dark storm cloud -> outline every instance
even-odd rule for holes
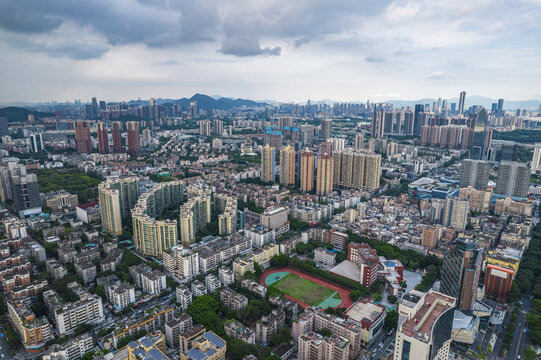
[[[300,0],[292,2],[264,1],[255,2],[202,0],[195,1],[103,0],[74,1],[68,0],[56,0],[40,1],[20,0],[16,1],[0,0],[0,29],[15,34],[30,34],[55,37],[57,50],[53,54],[79,59],[101,56],[108,48],[104,45],[95,45],[93,49],[74,49],[85,44],[69,40],[62,42],[62,25],[69,24],[84,29],[101,38],[110,46],[133,44],[144,44],[150,47],[176,47],[200,42],[213,41],[221,42],[220,52],[236,56],[280,55],[281,49],[278,43],[296,39],[296,47],[308,43],[317,36],[344,32],[367,16],[380,12],[388,4],[388,0],[378,2],[346,0],[341,2]],[[32,41],[23,44],[26,50],[50,54],[47,47]],[[268,48],[259,44],[269,42]]]

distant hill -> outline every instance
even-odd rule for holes
[[[19,107],[14,107],[10,107],[0,108],[0,117],[6,117],[8,120],[8,122],[26,122],[28,119],[28,114],[34,114],[36,119],[44,117],[50,117],[55,115],[51,113],[40,112],[34,111]]]
[[[180,106],[184,108],[189,107],[191,101],[197,101],[197,105],[198,109],[207,110],[217,109],[220,110],[229,110],[231,109],[245,106],[250,107],[260,107],[265,106],[268,104],[245,99],[235,99],[223,97],[216,99],[207,95],[197,93],[190,98],[172,99],[165,99],[159,98],[155,100],[158,105],[171,106],[176,102],[178,102]],[[132,106],[143,105],[141,104],[148,105],[149,101],[132,100],[127,103]]]

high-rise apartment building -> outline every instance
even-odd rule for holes
[[[379,138],[383,138],[384,134],[384,127],[385,111],[383,110],[374,110],[373,115],[372,125],[371,136],[374,139]]]
[[[115,153],[119,153],[123,152],[122,143],[121,133],[122,129],[122,123],[117,121],[113,122],[112,123],[112,131],[113,151]]]
[[[211,136],[212,132],[211,131],[211,121],[209,120],[202,120],[200,121],[199,122],[199,135],[204,136]]]
[[[442,238],[443,234],[443,227],[439,226],[434,226],[427,228],[423,229],[421,240],[421,245],[429,248],[430,249],[435,248],[437,245],[438,241]]]
[[[488,212],[491,204],[492,198],[492,190],[475,190],[472,185],[467,187],[460,188],[459,197],[467,199],[469,202],[469,208],[472,210],[484,212]]]
[[[399,317],[394,350],[394,359],[407,360],[405,359],[426,360],[447,360],[449,356],[450,345],[452,341],[451,335],[456,299],[431,290],[427,294],[414,290],[404,295],[399,306]]]
[[[473,306],[476,300],[483,259],[482,249],[476,247],[476,240],[464,239],[457,239],[449,251],[446,254],[443,263],[441,273],[441,285],[440,290],[442,293],[457,299],[457,307],[462,310],[470,310]]]
[[[45,316],[37,317],[34,313],[24,302],[17,300],[11,300],[6,302],[9,317],[13,325],[19,336],[19,338],[27,351],[39,351],[44,347],[46,342],[52,338],[51,326]]]
[[[305,192],[309,192],[313,190],[314,180],[315,156],[313,152],[308,149],[306,149],[301,152],[301,157],[300,182],[301,190]]]
[[[467,223],[467,216],[469,212],[469,204],[468,200],[464,198],[454,197],[447,197],[446,200],[443,218],[442,225],[451,227],[457,231],[464,231]]]
[[[348,360],[350,349],[349,339],[347,339],[338,335],[333,335],[326,337],[314,332],[308,332],[308,333],[301,335],[298,340],[298,360]]]
[[[139,130],[139,123],[135,121],[131,121],[126,123],[127,131],[128,153],[132,156],[136,157],[140,155],[141,151],[141,144]]]
[[[5,136],[10,134],[8,124],[7,118],[5,117],[0,117],[0,137]]]
[[[334,176],[334,158],[327,154],[322,154],[324,155],[318,156],[318,167],[317,171],[316,192],[319,195],[327,195],[333,192]]]
[[[98,122],[97,125],[98,148],[99,153],[101,154],[105,154],[109,153],[109,148],[108,133],[106,125],[104,122]]]
[[[90,131],[90,123],[87,121],[76,121],[75,131],[75,135],[77,150],[80,153],[88,153],[92,152],[92,143]]]
[[[199,254],[196,252],[180,246],[175,246],[169,251],[164,252],[163,257],[163,262],[165,270],[181,278],[189,279],[199,274]]]
[[[458,107],[458,114],[463,115],[464,113],[465,100],[466,96],[466,91],[462,91],[460,94],[459,102]]]
[[[466,159],[462,161],[460,173],[460,186],[463,187],[473,186],[476,189],[480,190],[484,190],[487,188],[488,184],[491,167],[491,164],[485,161],[477,160]]]
[[[45,150],[42,134],[40,133],[33,133],[35,134],[31,134],[30,139],[31,151],[34,153],[39,152]]]
[[[323,119],[322,117],[321,128],[321,139],[324,141],[326,141],[332,137],[332,120],[328,119]]]
[[[3,171],[2,180],[3,198],[13,200],[17,213],[20,218],[41,213],[42,209],[37,176],[36,174],[27,173],[26,168],[23,164],[8,161],[7,168],[2,167]]]
[[[213,122],[212,130],[213,134],[220,135],[222,135],[224,128],[223,122],[222,120],[214,119]]]
[[[275,182],[275,148],[267,145],[262,148],[261,157],[261,180],[264,182]]]
[[[280,183],[285,186],[294,185],[295,183],[295,149],[288,145],[280,150]]]
[[[372,190],[380,187],[381,163],[381,155],[372,153],[356,152],[349,148],[341,152],[333,152],[334,166],[334,185],[344,188],[350,188]]]
[[[527,197],[529,189],[530,175],[531,171],[527,164],[516,162],[501,162],[499,168],[495,191],[496,194],[505,195],[523,198]]]
[[[98,195],[103,229],[109,232],[116,237],[122,233],[122,220],[130,215],[130,211],[136,203],[139,196],[139,179],[136,177],[129,177],[125,178],[110,178],[98,185]]]
[[[358,151],[364,149],[364,135],[362,134],[356,134],[355,136],[355,140],[354,147],[355,151]]]

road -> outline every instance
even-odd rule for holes
[[[376,352],[372,357],[372,359],[382,359],[383,357],[384,352],[387,350],[391,343],[394,343],[395,337],[395,333],[393,332],[392,336],[387,336],[387,334],[384,335],[384,339],[382,348],[377,351]],[[374,344],[377,345],[378,343]]]
[[[514,341],[512,343],[510,351],[507,354],[506,359],[510,360],[517,359],[517,355],[523,354],[523,353],[529,346],[528,336],[524,331],[526,324],[525,318],[526,314],[533,306],[533,301],[527,295],[523,295],[521,299],[522,303],[522,310],[517,318],[516,323],[515,330],[513,336]]]

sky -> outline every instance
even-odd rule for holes
[[[465,89],[468,94],[515,100],[541,99],[541,0],[342,0],[338,1],[310,0],[277,1],[263,0],[240,1],[234,0],[50,0],[44,1],[0,0],[0,103],[19,102],[90,100],[95,95],[99,100],[114,101],[136,99],[189,97],[195,93],[262,100],[293,101],[332,99],[338,101],[376,101],[433,97],[452,98]]]

